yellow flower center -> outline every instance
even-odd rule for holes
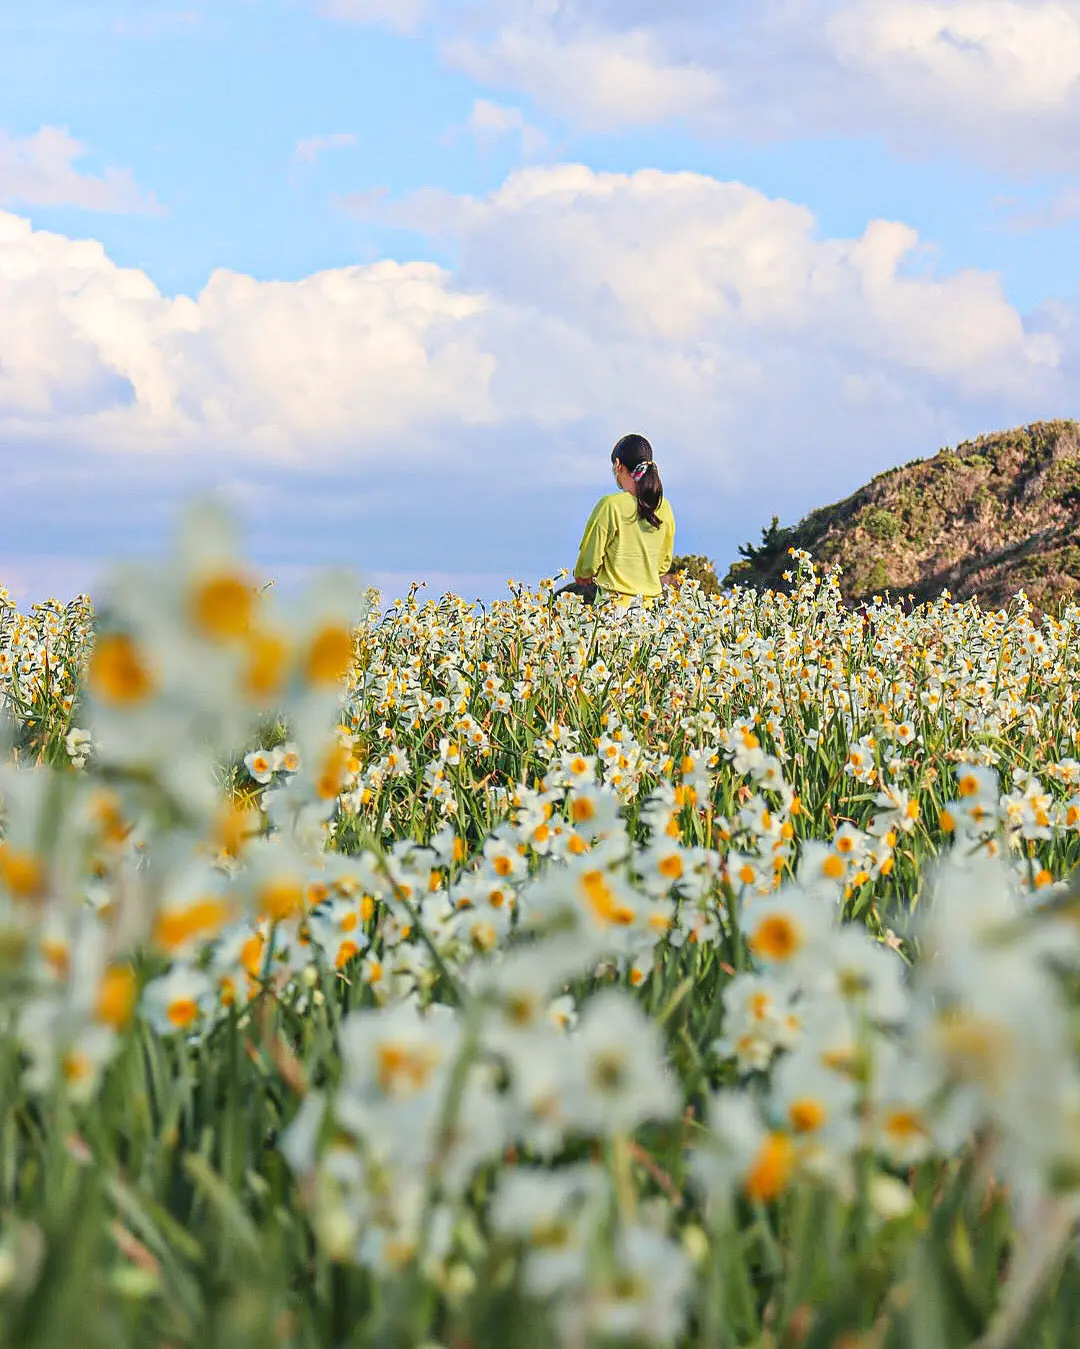
[[[657,866],[661,875],[670,880],[679,879],[683,874],[684,869],[682,857],[679,853],[671,853],[662,858]]]
[[[404,1095],[421,1090],[429,1081],[434,1065],[434,1059],[430,1050],[423,1046],[411,1046],[393,1042],[386,1042],[379,1045],[376,1052],[376,1075],[381,1090],[388,1095]]]
[[[126,634],[108,634],[98,639],[89,664],[88,678],[91,689],[101,701],[116,706],[130,706],[146,700],[154,691],[154,681],[134,641]]]
[[[167,1018],[171,1025],[178,1029],[188,1027],[194,1023],[200,1013],[196,1000],[189,998],[179,998],[170,1003],[167,1009]]]
[[[37,899],[42,895],[45,885],[45,869],[41,860],[31,851],[17,849],[6,843],[0,843],[0,879],[13,897],[28,900]]]
[[[582,876],[582,886],[588,904],[597,919],[602,923],[628,927],[634,920],[634,911],[618,901],[615,892],[604,872],[599,870],[590,870]]]
[[[754,953],[774,961],[785,961],[791,958],[800,948],[802,944],[801,932],[794,920],[787,914],[775,914],[766,918],[758,927],[750,939],[749,944]]]
[[[246,840],[257,828],[257,821],[254,813],[228,801],[219,812],[215,822],[214,833],[214,841],[220,849],[232,857],[239,857]]]
[[[41,944],[41,954],[52,971],[60,978],[66,978],[70,968],[70,951],[66,942],[55,939],[44,939]]]
[[[335,964],[336,968],[341,969],[352,959],[359,953],[360,948],[356,942],[351,940],[345,940],[340,945],[336,957]]]
[[[308,682],[315,685],[330,685],[340,683],[348,673],[353,657],[353,639],[350,630],[343,626],[330,626],[317,633],[309,647],[305,664],[305,671]]]
[[[240,954],[240,963],[250,978],[254,979],[261,973],[263,950],[265,943],[264,939],[260,933],[255,933],[245,941]]]
[[[803,1134],[816,1132],[826,1123],[827,1115],[824,1105],[818,1100],[805,1096],[791,1102],[788,1112],[792,1127],[796,1133]]]
[[[127,965],[113,965],[106,970],[99,984],[96,1008],[97,1020],[118,1031],[122,1031],[130,1024],[135,1009],[137,993],[137,983],[135,972]]]
[[[193,939],[215,935],[228,920],[231,914],[231,908],[225,900],[215,897],[206,897],[182,908],[161,911],[156,918],[153,930],[153,942],[164,952],[174,952]]]
[[[290,649],[288,641],[282,635],[269,631],[259,630],[247,634],[246,649],[247,657],[242,679],[243,688],[248,697],[259,700],[266,699],[279,693],[285,684],[288,675],[290,660]]]
[[[350,755],[348,750],[340,744],[334,744],[328,752],[322,766],[322,770],[316,784],[316,794],[323,800],[333,800],[343,788],[348,769]]]
[[[302,915],[305,908],[305,887],[300,880],[285,877],[272,879],[259,888],[256,897],[258,912],[276,922],[284,921]]]
[[[595,818],[596,810],[592,800],[586,797],[578,797],[572,802],[571,815],[575,824],[585,823]]]
[[[205,578],[195,588],[190,599],[190,612],[193,625],[205,636],[215,641],[225,641],[243,636],[250,627],[256,598],[254,588],[239,576],[231,574],[222,574]]]
[[[63,1055],[61,1062],[61,1070],[64,1081],[70,1085],[89,1079],[92,1070],[90,1060],[84,1053],[73,1051]]]
[[[926,1131],[922,1119],[915,1111],[908,1109],[899,1109],[891,1112],[885,1117],[884,1130],[887,1135],[898,1142],[909,1143],[925,1135]]]
[[[744,1188],[748,1197],[759,1202],[768,1202],[779,1196],[786,1188],[793,1173],[796,1155],[794,1146],[787,1134],[775,1132],[767,1136],[758,1152],[744,1183]]]

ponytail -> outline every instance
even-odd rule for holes
[[[657,511],[663,499],[663,486],[656,464],[649,464],[637,482],[636,495],[639,518],[645,520],[655,528],[660,528],[660,521]]]
[[[663,487],[659,471],[653,459],[652,447],[644,436],[633,434],[623,437],[614,447],[611,458],[613,463],[618,462],[629,471],[634,480],[638,512],[638,518],[645,521],[655,528],[659,528],[661,523],[657,512],[663,500]]]

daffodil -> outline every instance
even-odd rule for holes
[[[203,1019],[213,1013],[216,999],[213,983],[204,973],[182,963],[177,963],[166,974],[150,981],[143,990],[141,1008],[150,1025],[160,1034],[193,1034],[201,1030]]]
[[[556,1171],[520,1168],[501,1176],[491,1207],[491,1224],[496,1233],[520,1241],[523,1254],[523,1280],[528,1293],[541,1299],[582,1285],[585,1275],[585,1261],[588,1245],[602,1217],[606,1186],[604,1174],[597,1168],[579,1164]]]
[[[657,1027],[627,995],[611,991],[596,995],[587,1003],[573,1037],[570,1058],[575,1090],[569,1103],[571,1122],[582,1131],[594,1133],[630,1132],[648,1120],[665,1120],[678,1112],[682,1103],[674,1081],[665,1066]]]

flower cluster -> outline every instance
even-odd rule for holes
[[[788,594],[704,596],[691,582],[653,608],[594,614],[545,585],[479,611],[450,596],[421,605],[414,594],[386,611],[350,577],[329,577],[291,604],[260,583],[240,557],[226,517],[198,508],[159,569],[118,570],[94,624],[87,606],[41,606],[29,620],[5,611],[0,679],[18,750],[0,776],[0,1014],[17,1057],[18,1090],[78,1110],[95,1102],[125,1046],[144,1033],[200,1055],[270,1022],[318,1028],[319,1057],[270,1040],[296,1108],[279,1142],[321,1250],[386,1282],[416,1275],[459,1302],[482,1264],[505,1260],[564,1342],[673,1342],[709,1310],[704,1277],[746,1207],[757,1213],[798,1193],[826,1193],[841,1210],[892,1222],[919,1204],[918,1170],[973,1155],[1008,1193],[1014,1223],[1035,1244],[1047,1210],[1080,1193],[1080,1071],[1071,1030],[1079,948],[1068,875],[1080,857],[1079,611],[1035,624],[1023,604],[997,615],[943,601],[906,614],[879,604],[854,615],[801,555]],[[45,726],[35,763],[19,748]]]

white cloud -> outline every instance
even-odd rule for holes
[[[561,566],[580,526],[573,503],[602,487],[605,450],[626,429],[649,433],[682,512],[746,538],[775,510],[786,518],[858,485],[872,473],[966,434],[1079,410],[1080,329],[1076,296],[1026,318],[1011,305],[996,275],[975,270],[940,275],[916,232],[900,222],[872,221],[853,238],[822,238],[811,210],[742,185],[691,173],[603,173],[564,164],[518,171],[485,198],[427,192],[372,208],[391,221],[438,236],[457,259],[453,271],[427,263],[382,262],[333,270],[285,284],[218,271],[198,296],[164,298],[142,272],[117,268],[99,244],[33,230],[24,219],[0,213],[0,432],[10,490],[25,499],[30,478],[48,463],[64,482],[77,462],[95,490],[123,453],[123,500],[132,501],[132,474],[217,478],[276,482],[257,514],[291,522],[272,531],[278,547],[307,530],[356,540],[358,561],[393,572],[421,566],[411,540],[431,571],[515,571],[524,556]],[[147,502],[161,499],[161,489],[148,480],[141,489]]]
[[[476,99],[473,105],[467,124],[468,131],[480,145],[489,145],[509,137],[517,137],[522,152],[528,159],[543,153],[549,146],[548,137],[542,130],[528,123],[520,109],[504,106],[486,99]]]
[[[261,283],[236,273],[217,271],[197,298],[164,299],[143,272],[116,268],[99,244],[31,230],[28,222],[0,212],[0,424],[20,433],[43,429],[122,449],[233,446],[238,451],[294,458],[316,445],[331,453],[345,443],[417,429],[437,414],[467,423],[486,415],[486,382],[493,359],[469,338],[468,320],[483,310],[485,299],[455,292],[437,266],[386,262],[318,274],[296,283]]]
[[[427,13],[427,0],[316,0],[317,7],[325,16],[342,21],[360,24],[375,23],[406,34],[415,30]]]
[[[957,148],[991,166],[1024,173],[1044,169],[1080,170],[1080,0],[725,0],[551,0],[505,0],[476,9],[446,2],[441,8],[444,58],[490,89],[522,90],[546,110],[593,131],[633,128],[684,118],[702,135],[752,139],[816,135],[879,135],[908,154],[924,155]]]
[[[1059,356],[1052,336],[1028,333],[994,275],[971,270],[942,278],[905,271],[920,249],[918,233],[901,223],[872,220],[860,238],[819,240],[810,210],[737,183],[724,183],[703,175],[643,170],[631,175],[597,173],[579,164],[516,171],[492,196],[478,200],[425,191],[389,209],[391,217],[414,228],[453,235],[461,257],[461,279],[469,288],[587,335],[599,346],[640,343],[653,359],[685,359],[702,350],[727,351],[731,360],[760,347],[760,361],[770,361],[769,344],[804,344],[808,364],[820,354],[925,373],[978,396],[1003,387],[1026,388],[1054,369]]]
[[[300,165],[313,165],[325,153],[336,150],[354,148],[358,143],[358,138],[355,133],[345,132],[319,134],[298,140],[294,148],[293,155],[294,162]]]
[[[446,60],[478,82],[520,89],[557,114],[571,117],[590,130],[640,126],[707,112],[718,100],[721,89],[719,77],[689,61],[669,61],[653,37],[645,31],[615,32],[585,28],[561,38],[544,26],[502,27],[489,43],[481,44],[462,38],[445,43]]]
[[[1069,3],[1025,3],[1018,0],[922,0],[860,0],[840,8],[829,23],[830,43],[843,65],[866,71],[888,88],[907,98],[914,82],[923,84],[930,95],[952,107],[1024,113],[1055,113],[1080,93],[1080,11]]]
[[[100,177],[81,173],[75,163],[86,155],[86,147],[62,127],[48,126],[29,136],[19,139],[0,129],[0,205],[76,206],[91,211],[111,213],[156,213],[161,209],[152,196],[140,189],[127,169],[108,168]]]

